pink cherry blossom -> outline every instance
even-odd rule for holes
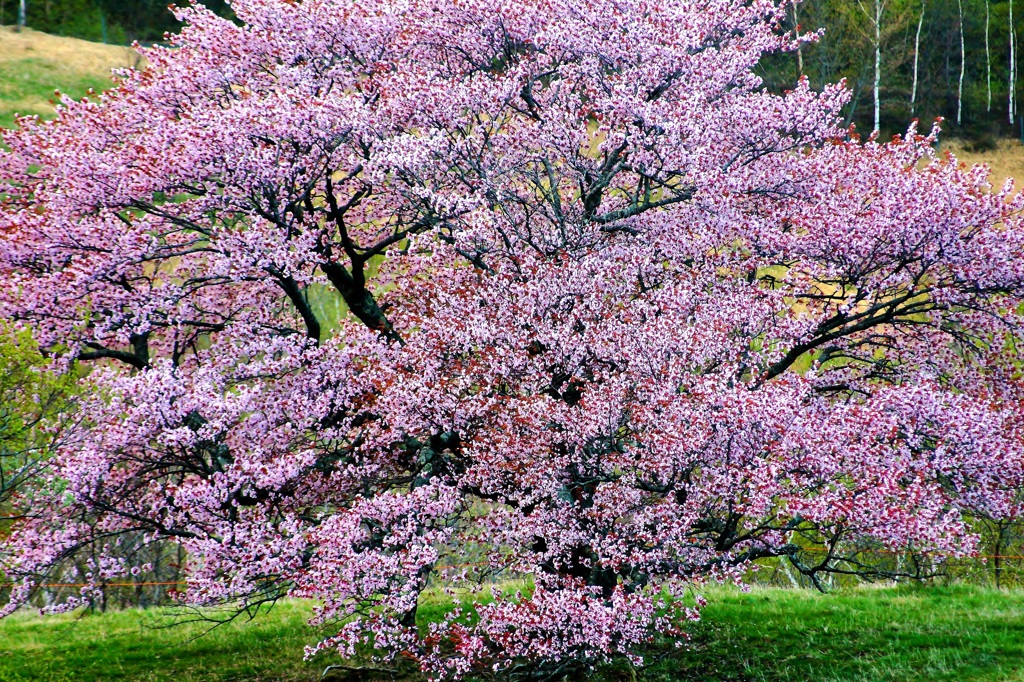
[[[36,586],[88,548],[96,557],[88,583],[139,572],[118,554],[114,538],[181,543],[188,555],[187,604],[247,607],[290,595],[321,600],[316,623],[337,622],[337,634],[306,652],[372,643],[381,659],[409,656],[438,678],[517,668],[572,672],[620,655],[634,660],[656,635],[680,638],[704,601],[689,592],[707,580],[738,580],[756,559],[782,556],[813,579],[833,570],[878,575],[862,548],[956,555],[975,551],[969,516],[1018,517],[1024,481],[1024,388],[1018,355],[1024,306],[1024,198],[933,150],[934,135],[861,141],[840,125],[843,85],[813,93],[805,80],[783,95],[767,92],[755,72],[763,55],[797,46],[781,27],[788,6],[767,0],[648,2],[640,0],[235,0],[236,24],[198,7],[177,10],[184,27],[171,48],[146,49],[147,70],[123,72],[115,89],[80,102],[64,99],[53,122],[22,118],[1,152],[0,309],[31,329],[60,362],[92,362],[81,427],[14,502],[27,513],[0,547],[2,572],[19,580],[5,613],[28,601]],[[442,622],[416,624],[420,595],[432,584],[446,584],[462,605]],[[529,579],[528,591],[486,593],[487,584]],[[51,610],[75,608],[92,587]]]

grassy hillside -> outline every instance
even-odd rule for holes
[[[747,594],[724,588],[711,590],[704,620],[694,627],[691,645],[679,651],[661,651],[669,654],[634,678],[628,670],[604,670],[596,680],[684,681],[843,682],[969,682],[1024,681],[1024,591],[1008,592],[959,587],[861,589],[830,595],[797,590],[755,589]],[[228,682],[314,682],[330,660],[302,661],[302,646],[315,640],[315,633],[303,624],[312,607],[303,602],[290,602],[250,623],[232,623],[196,639],[203,628],[193,625],[165,628],[167,611],[131,611],[101,615],[48,617],[23,612],[0,622],[0,681],[104,682]],[[420,611],[425,615],[441,611],[437,606]]]
[[[101,90],[111,86],[110,69],[136,65],[139,55],[128,47],[106,45],[70,38],[53,36],[28,29],[18,33],[8,26],[0,27],[0,127],[12,127],[15,113],[52,116],[55,89],[77,98],[83,96],[90,88]]]

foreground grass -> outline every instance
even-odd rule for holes
[[[753,590],[746,595],[735,591],[713,593],[702,623],[695,629],[691,650],[658,664],[645,675],[647,680],[739,680],[843,682],[918,681],[1001,681],[1024,680],[1024,591],[1006,592],[968,587],[860,589],[826,596],[803,590]]]
[[[756,589],[747,594],[729,589],[712,590],[703,621],[694,627],[692,643],[679,651],[668,651],[635,679],[662,682],[689,680],[862,682],[893,681],[1024,681],[1024,591],[1004,592],[969,587],[860,589],[829,595],[794,590]],[[199,638],[203,627],[189,624],[166,629],[167,611],[130,611],[100,615],[47,617],[22,612],[0,623],[0,682],[43,680],[55,682],[128,681],[313,682],[331,659],[302,662],[302,647],[318,638],[305,624],[311,605],[291,601],[252,622],[229,624]],[[630,671],[609,669],[596,676],[605,681],[634,679]]]
[[[208,632],[209,624],[185,624],[168,627],[172,620],[165,610],[129,611],[96,614],[43,617],[27,612],[19,613],[0,623],[0,682],[17,682],[43,680],[50,682],[122,681],[141,682],[171,681],[184,682],[241,680],[250,681],[296,681],[317,680],[327,661],[302,662],[303,646],[314,642],[315,634],[305,623],[311,612],[310,606],[299,601],[280,605],[250,622],[236,621]]]

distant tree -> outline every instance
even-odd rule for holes
[[[165,33],[177,30],[179,25],[164,0],[50,0],[25,4],[27,0],[20,0],[14,8],[14,14],[7,14],[6,3],[0,1],[0,22],[10,21],[19,26],[29,26],[40,31],[106,42],[129,42],[135,40],[150,43],[163,41]],[[207,0],[203,5],[223,16],[231,16],[229,4],[223,0]]]
[[[956,121],[958,126],[962,125],[963,99],[963,88],[966,65],[966,52],[964,36],[964,21],[962,0],[957,0],[958,20],[958,24],[960,43],[960,68],[958,81],[957,98],[957,106]]]
[[[991,78],[992,72],[992,67],[990,45],[990,0],[985,0],[985,50],[986,72],[986,111],[991,113],[992,99],[992,82]]]
[[[881,29],[882,19],[886,3],[885,0],[873,0],[870,9],[861,4],[870,21],[872,32],[872,43],[874,54],[874,72],[873,87],[874,121],[873,132],[878,133],[880,126],[880,97],[881,67],[881,54],[882,48]]]
[[[0,537],[5,537],[11,523],[28,510],[18,506],[17,491],[23,482],[35,478],[53,450],[62,442],[76,418],[73,407],[77,389],[77,373],[56,371],[42,355],[28,330],[20,330],[0,324]]]
[[[1009,64],[1008,103],[1008,119],[1012,128],[1016,110],[1016,83],[1017,79],[1016,68],[1016,48],[1014,16],[1014,0],[1009,0],[1008,24],[1009,44]]]
[[[916,108],[919,77],[920,52],[921,36],[927,4],[927,0],[922,0],[915,36],[914,48],[913,71],[913,80],[911,94],[911,102],[910,106],[911,116],[914,116]]]
[[[179,26],[168,6],[167,0],[97,0],[99,6],[110,22],[120,27],[131,40],[139,40],[145,42],[154,42],[163,41],[165,33],[177,31]],[[231,16],[230,6],[226,0],[206,0],[202,3],[205,8],[222,16]]]

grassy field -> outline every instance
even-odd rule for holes
[[[82,97],[90,88],[99,90],[111,87],[110,69],[134,66],[139,56],[134,50],[121,46],[111,46],[70,38],[53,36],[28,29],[18,33],[8,26],[0,27],[0,126],[9,128],[13,125],[15,113],[49,116],[53,113],[54,90],[58,89],[76,98]]]
[[[724,587],[708,592],[710,603],[687,648],[671,653],[635,676],[637,680],[653,682],[704,681],[934,682],[1024,681],[1024,591],[1004,592],[968,587],[947,588],[867,588],[827,595],[802,590],[756,589],[746,594]],[[45,617],[23,612],[0,622],[0,682],[43,680],[55,682],[129,681],[314,682],[331,659],[302,662],[302,647],[317,637],[304,623],[311,606],[297,601],[281,605],[253,622],[230,624],[197,638],[203,629],[192,624],[168,628],[166,611],[127,611],[100,615]],[[634,679],[628,670],[607,669],[596,678],[605,681]]]

